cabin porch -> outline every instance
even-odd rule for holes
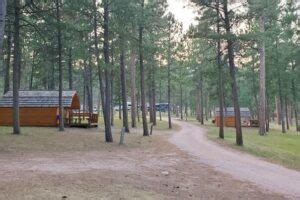
[[[91,113],[87,112],[71,112],[70,111],[65,119],[65,125],[69,127],[87,128],[99,127],[98,126],[98,114]]]

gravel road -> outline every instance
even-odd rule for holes
[[[170,139],[173,144],[177,145],[180,149],[185,151],[194,156],[194,157],[197,162],[211,166],[218,171],[229,174],[236,179],[244,181],[248,181],[254,184],[260,188],[272,192],[281,193],[286,197],[292,199],[300,199],[300,172],[295,170],[288,169],[282,166],[270,163],[258,158],[242,152],[221,146],[216,143],[211,141],[207,138],[205,129],[189,123],[180,121],[176,121],[181,127],[181,131],[175,133]]]

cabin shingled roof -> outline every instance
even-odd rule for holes
[[[251,113],[249,108],[245,107],[241,107],[240,110],[241,117],[251,117]],[[231,117],[235,116],[234,108],[232,107],[227,107],[226,110],[227,111],[225,114],[225,108],[223,112],[224,114],[224,116]],[[215,114],[216,116],[220,116],[220,110],[218,106],[216,109],[215,107]]]
[[[22,107],[58,107],[59,105],[59,92],[57,91],[19,91],[19,106]],[[4,94],[2,98],[0,98],[0,107],[12,107],[13,105],[13,93],[12,91],[8,91],[8,92]],[[73,96],[76,94],[76,91],[63,91],[62,98],[63,103],[63,107],[71,107],[72,103]]]

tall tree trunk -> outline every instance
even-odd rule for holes
[[[120,40],[120,76],[121,84],[122,102],[123,120],[123,127],[125,128],[125,132],[129,133],[128,116],[127,98],[126,86],[125,67],[125,61],[124,53],[125,55],[124,43],[124,39],[121,35]]]
[[[109,68],[110,63],[109,56],[109,4],[108,0],[104,0],[103,3],[104,10],[103,19],[104,19],[103,24],[104,37],[103,48],[104,59],[106,66],[104,71],[105,73],[105,110],[104,114],[105,132],[105,136],[106,142],[113,142],[113,140],[111,128],[111,108],[110,110],[111,103],[111,88],[110,81],[111,71]]]
[[[119,93],[118,103],[119,109],[119,118],[121,121],[122,117],[122,108],[121,95],[121,90]]]
[[[112,70],[111,75],[111,101],[112,102],[111,105],[111,126],[114,126],[114,87],[115,75],[114,70]],[[111,53],[111,63],[113,67],[115,63],[114,62],[114,52],[112,48]]]
[[[63,80],[62,57],[62,49],[61,32],[61,28],[60,9],[61,5],[60,4],[60,0],[57,0],[55,1],[56,5],[56,11],[57,29],[57,33],[58,51],[58,57],[59,75],[59,131],[64,131],[64,111],[62,99],[63,87]]]
[[[11,25],[12,24],[8,23],[7,38],[7,49],[6,56],[7,54],[6,63],[5,73],[4,86],[4,94],[10,90],[10,71],[11,55],[11,50],[12,38],[11,40],[12,36]]]
[[[280,116],[282,129],[282,133],[286,133],[285,124],[284,110],[284,106],[282,90],[282,85],[280,73],[278,71],[278,84],[279,90],[280,106],[280,111],[281,109]]]
[[[93,100],[92,83],[92,73],[91,64],[89,61],[88,65],[85,59],[84,61],[84,65],[85,83],[85,91],[86,95],[83,95],[87,97],[87,104],[90,120],[93,113]]]
[[[185,115],[185,119],[187,122],[188,118],[188,100],[187,102],[188,96],[186,92],[185,95],[185,107],[184,105],[185,109],[184,111]]]
[[[196,118],[198,122],[201,122],[201,113],[200,108],[201,110],[200,97],[201,99],[200,88],[198,84],[197,87],[197,91],[196,106]]]
[[[51,56],[50,60],[51,66],[51,71],[49,75],[49,87],[48,85],[49,90],[54,90],[55,88],[55,64],[54,59],[55,61],[54,55],[54,51],[52,47],[51,52]]]
[[[162,102],[162,82],[160,78],[159,87],[159,104],[163,103]],[[161,106],[159,106],[159,116],[161,122],[162,120],[162,113]]]
[[[201,125],[204,125],[204,111],[203,113],[204,107],[203,92],[203,76],[201,73],[200,78],[199,86],[200,92],[200,121]]]
[[[85,113],[86,111],[86,101],[87,93],[86,95],[87,85],[87,77],[84,71],[86,70],[84,69],[83,73],[84,73],[83,88],[83,107],[82,112]],[[84,68],[86,68],[86,60],[84,60]]]
[[[266,91],[266,85],[265,81],[266,77],[265,70],[265,47],[264,38],[261,42],[261,47],[259,48],[260,60],[260,90],[259,109],[259,134],[262,135],[266,135]],[[261,16],[260,17],[260,30],[261,34],[264,34],[265,30],[265,16],[263,15]]]
[[[152,89],[152,96],[153,112],[153,125],[155,126],[157,125],[156,114],[156,92],[155,81],[156,79],[155,74],[156,70],[155,66],[153,66],[152,71],[152,81],[151,85]]]
[[[179,84],[180,92],[180,119],[183,120],[183,94],[182,83]]]
[[[219,128],[219,138],[224,139],[224,111],[223,96],[224,92],[223,81],[223,73],[222,60],[221,45],[221,41],[222,40],[218,39],[217,44],[217,56],[218,74],[218,81],[219,99],[219,114],[220,119]],[[220,21],[219,0],[217,2],[217,21],[218,19],[217,26],[217,33],[220,34]]]
[[[266,97],[267,97],[266,100],[266,132],[269,132],[270,128],[270,113],[269,102],[268,104],[269,100],[269,96],[267,92],[265,93],[267,94]]]
[[[167,64],[167,92],[168,98],[167,96],[168,102],[168,125],[169,129],[172,129],[171,112],[171,23],[169,20],[168,29],[168,41]]]
[[[35,61],[34,63],[35,59],[35,52],[33,52],[32,62],[31,71],[30,77],[29,90],[32,90],[33,88],[33,82],[35,70]]]
[[[153,107],[152,89],[152,72],[151,74],[152,69],[151,68],[153,67],[150,67],[148,78],[148,91],[149,105],[149,109],[147,108],[149,113],[149,117],[150,123],[153,123],[154,116]]]
[[[209,107],[209,97],[208,93],[205,93],[205,120],[208,121],[208,117]]]
[[[103,78],[103,73],[101,65],[100,54],[98,32],[98,23],[97,12],[98,14],[97,8],[97,4],[96,0],[93,0],[93,26],[94,40],[95,52],[96,62],[98,70],[98,76],[100,91],[101,103],[102,109],[102,113],[104,117],[105,114],[105,102]]]
[[[281,115],[282,112],[280,104],[280,97],[276,97],[276,108],[277,120],[277,124],[280,125],[281,125],[282,119],[281,120],[282,113]]]
[[[130,67],[131,85],[131,124],[132,128],[136,128],[136,115],[137,111],[136,96],[136,62],[136,55],[134,51],[132,50],[131,54]]]
[[[238,97],[238,92],[236,78],[236,70],[235,63],[234,46],[234,42],[232,39],[228,39],[227,42],[228,56],[229,62],[230,74],[232,81],[232,93],[234,108],[235,116],[236,136],[236,144],[240,146],[244,145],[243,144],[243,139],[241,121],[240,109]],[[229,17],[228,6],[228,0],[224,0],[224,8],[225,26],[226,32],[228,35],[232,35],[231,30],[231,26]]]
[[[286,95],[285,98],[285,108],[286,122],[286,127],[288,131],[290,128],[289,121],[289,117],[288,114],[289,116],[288,107],[288,100]]]
[[[143,32],[144,28],[142,24],[140,24],[139,29],[139,52],[140,70],[140,75],[141,81],[140,79],[141,89],[141,107],[142,113],[143,131],[143,136],[149,136],[149,132],[148,128],[147,119],[146,117],[147,113],[145,91],[145,77],[144,60],[143,56],[144,58],[143,52],[144,54],[143,43]],[[144,0],[142,0],[141,5],[142,13],[142,17],[144,17]]]
[[[259,103],[258,99],[257,94],[255,83],[256,83],[255,76],[256,78],[255,69],[255,59],[253,55],[252,58],[252,62],[253,62],[251,70],[252,72],[252,91],[254,99],[255,105],[255,114],[254,118],[256,115],[258,118],[259,112]]]
[[[5,22],[6,12],[7,8],[7,4],[6,0],[2,0],[1,2],[0,0],[0,54],[2,55],[3,40],[4,36]]]
[[[140,101],[141,103],[140,96],[140,90],[136,91],[138,92],[137,97],[137,117],[139,123],[140,121],[140,112],[141,106]]]
[[[294,109],[295,119],[296,131],[299,132],[300,132],[300,128],[298,112],[297,96],[297,91],[295,81],[295,79],[292,79],[292,90]],[[293,65],[293,72],[295,69],[295,65]]]
[[[73,70],[72,61],[73,63],[72,56],[72,49],[70,46],[69,50],[68,54],[69,53],[68,67],[68,71],[69,85],[69,90],[73,90]]]
[[[149,94],[148,92],[149,102],[149,108],[147,108],[149,113],[149,119],[150,123],[153,123],[154,119],[154,115],[153,102],[152,92],[151,90],[153,89],[149,88]]]
[[[20,39],[20,0],[14,0],[14,34],[13,36],[14,40],[13,57],[14,55],[13,72],[13,133],[16,134],[21,134],[20,127],[19,104],[19,80],[20,82],[19,75],[19,69],[21,66],[21,56],[20,43],[19,45]]]

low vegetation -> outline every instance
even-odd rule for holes
[[[115,119],[115,125],[113,130],[113,134],[115,139],[115,143],[108,145],[100,145],[105,143],[103,135],[104,133],[103,123],[97,128],[92,129],[70,128],[63,133],[58,131],[57,128],[39,127],[22,127],[23,131],[21,135],[15,135],[11,134],[13,130],[11,127],[0,127],[0,153],[7,153],[42,152],[51,152],[74,151],[104,150],[109,150],[112,148],[119,147],[118,143],[120,136],[119,137],[122,121],[119,119]],[[142,144],[145,145],[154,139],[142,137],[140,133],[141,131],[142,124],[138,122],[138,128],[130,130],[132,134],[127,134],[125,137],[125,146],[133,148]],[[160,133],[167,133],[168,127],[167,121],[158,121],[157,125],[153,129],[153,135]],[[178,129],[180,127],[176,126],[174,127]]]
[[[212,125],[207,125],[209,132],[208,137],[221,144],[223,144],[231,147],[263,158],[269,161],[280,164],[289,168],[300,170],[300,135],[295,131],[290,131],[286,134],[281,133],[279,126],[272,124],[271,131],[265,136],[259,136],[257,128],[244,128],[243,130],[245,141],[244,147],[239,147],[235,145],[235,129],[231,128],[225,128],[225,141],[218,139],[218,128]]]

